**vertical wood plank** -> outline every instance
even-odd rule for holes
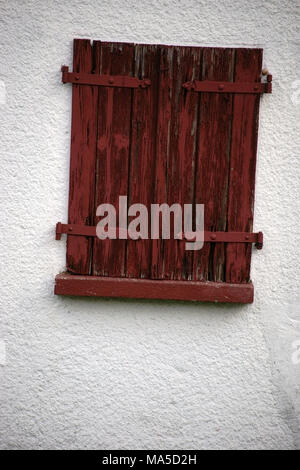
[[[205,230],[252,231],[259,102],[260,95],[197,93],[182,89],[182,83],[195,79],[232,81],[235,62],[234,80],[242,82],[260,81],[262,49],[223,49],[179,47],[94,42],[93,51],[89,40],[74,40],[73,72],[134,75],[140,78],[151,78],[151,87],[144,89],[132,89],[73,85],[69,209],[69,223],[84,225],[97,224],[96,208],[100,203],[109,202],[117,208],[119,195],[128,195],[128,204],[141,203],[148,207],[150,237],[150,203],[169,204],[205,203]],[[250,279],[251,244],[206,244],[200,252],[185,251],[185,242],[176,240],[101,240],[69,235],[67,243],[67,270],[73,273],[106,276],[163,279],[189,279],[245,283]]]
[[[159,79],[158,102],[158,109],[156,141],[155,181],[154,196],[153,203],[158,204],[166,203],[167,199],[167,171],[170,153],[171,123],[171,113],[173,82],[173,47],[164,46],[160,46],[159,50],[160,60]],[[160,279],[164,277],[164,253],[165,241],[161,239],[152,240],[151,275],[151,279]]]
[[[200,119],[198,133],[198,146],[196,170],[195,202],[204,204],[205,222],[205,231],[226,231],[227,219],[229,164],[232,112],[232,94],[208,93],[200,93]],[[224,281],[225,255],[224,243],[205,243],[202,250],[194,252],[194,270],[193,279],[198,280]],[[234,49],[205,48],[203,54],[202,80],[211,80],[233,81],[234,63]]]
[[[94,208],[95,159],[97,125],[96,113],[97,107],[98,87],[94,86],[83,86],[72,84],[72,119],[71,142],[70,176],[69,187],[69,209],[68,222],[74,224],[91,225]],[[92,240],[86,237],[69,236],[67,242],[67,270],[73,273],[80,274],[91,274],[91,266]],[[90,40],[80,39],[75,39],[73,46],[73,71],[92,73],[93,69],[93,65],[92,48]]]
[[[126,196],[128,187],[128,174],[131,122],[130,124],[132,90],[128,88],[99,87],[98,122],[97,153],[96,188],[96,207],[103,203],[113,204],[116,209],[118,222],[118,210],[119,196]],[[95,45],[95,52],[97,73],[106,74],[132,76],[134,57],[134,45],[125,43],[101,43],[97,41]],[[100,240],[96,238],[94,242],[93,259],[93,273],[97,275],[122,277],[125,273],[126,240]],[[100,220],[95,217],[95,224]]]
[[[199,94],[183,89],[182,84],[187,81],[200,78],[200,65],[202,49],[190,47],[173,47],[173,77],[171,101],[171,111],[170,134],[169,153],[167,165],[167,201],[170,206],[175,203],[180,203],[183,210],[185,204],[192,204],[194,200],[194,175],[196,139]],[[167,279],[192,279],[193,252],[185,250],[185,241],[172,239],[164,241],[164,256],[159,277]]]
[[[234,98],[234,106],[230,165],[229,199],[228,212],[228,231],[252,231],[253,225],[253,212],[255,177],[259,106],[260,96],[254,94],[240,95],[236,94]],[[251,252],[252,248],[251,244],[239,244],[229,243],[226,250],[226,281],[236,283],[249,282],[250,276]],[[260,81],[262,61],[262,49],[236,49],[235,82]]]
[[[131,205],[137,203],[143,204],[147,207],[149,216],[149,230],[150,228],[150,209],[154,194],[154,177],[156,144],[157,102],[159,67],[159,58],[158,47],[155,45],[135,45],[135,76],[141,78],[149,78],[151,81],[151,86],[145,89],[135,89],[134,92],[132,114],[132,127],[129,184],[129,195],[128,204]],[[132,277],[145,278],[149,277],[151,270],[151,239],[139,241],[128,240],[127,245],[127,276]]]

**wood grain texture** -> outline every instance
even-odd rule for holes
[[[103,203],[113,204],[118,215],[119,196],[126,196],[128,192],[129,153],[130,149],[132,90],[125,88],[99,87],[97,135],[96,197],[95,207]],[[95,41],[94,46],[97,73],[104,74],[132,76],[134,61],[134,44],[110,43]],[[100,240],[96,238],[94,242],[93,257],[93,275],[124,276],[125,272],[126,240]],[[95,217],[95,224],[100,220]]]
[[[82,86],[73,84],[72,87],[72,119],[71,142],[70,174],[69,191],[69,210],[68,219],[69,223],[90,225],[92,221],[92,215],[94,212],[95,169],[97,125],[97,109],[98,87],[90,86]],[[67,241],[67,268],[69,272],[84,274],[91,274],[92,239],[84,237],[72,237],[70,234]],[[93,69],[93,60],[92,47],[89,40],[81,39],[75,39],[73,46],[73,72],[85,72],[92,73]]]
[[[252,231],[253,225],[253,213],[255,178],[258,123],[258,118],[260,97],[256,95],[238,95],[234,96],[231,151],[230,160],[230,169],[228,215],[227,231]],[[226,282],[243,283],[250,281],[250,271],[252,244],[246,244],[242,245],[229,243],[226,250]],[[235,82],[260,81],[262,61],[262,49],[236,49]]]
[[[133,92],[132,123],[131,148],[128,196],[128,206],[136,203],[143,204],[148,208],[149,218],[149,228],[150,226],[150,206],[153,201],[154,191],[154,176],[156,147],[155,143],[156,137],[156,126],[158,106],[158,92],[159,58],[157,46],[147,45],[135,45],[135,75],[141,79],[146,77],[151,80],[151,86],[146,89],[135,89]],[[126,273],[127,277],[140,278],[145,278],[149,277],[151,270],[151,239],[134,241],[135,240],[127,240],[127,262]],[[133,218],[129,218],[129,223],[132,219]]]
[[[174,47],[172,61],[172,77],[170,93],[170,106],[171,117],[169,124],[169,140],[167,144],[168,152],[167,157],[162,148],[158,154],[159,159],[166,159],[165,178],[161,177],[161,182],[166,185],[166,202],[170,205],[179,203],[183,209],[185,204],[193,204],[194,200],[195,153],[196,147],[199,94],[187,91],[181,86],[185,81],[199,78],[201,55],[201,48],[186,47],[188,48]],[[163,257],[158,274],[158,278],[171,279],[192,279],[193,252],[185,250],[185,242],[180,240],[174,240],[171,230],[171,239],[164,241]],[[161,119],[161,125],[167,125]]]
[[[227,213],[230,145],[231,137],[232,105],[233,94],[209,93],[201,93],[198,132],[198,147],[196,167],[195,202],[205,204],[205,231],[225,231],[227,224]],[[193,279],[201,280],[224,281],[225,251],[223,243],[214,244],[205,243],[201,251],[194,251]],[[234,49],[205,48],[203,53],[202,80],[221,80],[228,81],[233,80],[234,62]]]
[[[96,297],[114,297],[177,300],[186,300],[216,302],[245,303],[253,303],[253,287],[252,283],[242,284],[237,284],[206,282],[161,280],[137,279],[119,278],[92,276],[76,276],[68,274],[60,274],[56,276],[55,289],[55,294],[60,295],[70,295]]]
[[[167,185],[168,179],[167,175],[170,152],[171,126],[171,118],[173,79],[173,48],[166,46],[159,46],[159,79],[158,102],[158,108],[156,132],[156,147],[155,170],[155,178],[153,196],[153,203],[158,204],[164,204],[167,200]],[[164,277],[164,257],[165,241],[160,238],[152,241],[151,264],[151,279],[160,279]]]
[[[150,233],[151,204],[195,204],[205,204],[205,230],[209,232],[251,232],[253,223],[253,207],[259,102],[260,94],[249,94],[197,92],[181,86],[186,82],[201,80],[247,83],[260,82],[262,51],[258,49],[207,48],[117,43],[94,41],[93,48],[88,40],[74,40],[74,72],[151,79],[151,84],[146,88],[126,88],[107,86],[73,85],[69,212],[69,224],[91,226],[97,225],[96,208],[100,203],[111,203],[118,209],[119,196],[128,196],[128,206],[138,202],[148,208],[149,237]],[[68,235],[67,256],[67,269],[72,273],[105,277],[184,281],[208,281],[233,284],[250,282],[251,243],[206,242],[202,251],[185,251],[185,240],[174,240],[172,230],[170,240],[100,240],[92,237]]]

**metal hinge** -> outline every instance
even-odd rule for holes
[[[195,80],[183,83],[182,87],[189,91],[202,92],[227,93],[242,93],[253,94],[272,93],[272,75],[268,74],[266,82],[255,82],[251,83],[241,82],[211,81],[207,80]]]
[[[263,245],[263,233],[261,232],[256,233],[242,232],[221,232],[223,231],[214,232],[204,231],[204,241],[212,243],[220,242],[223,243],[255,243],[256,249],[262,249]],[[56,226],[56,239],[60,241],[62,233],[70,235],[96,237],[96,226],[90,226],[71,224],[63,224],[59,221]],[[121,229],[117,227],[116,230],[117,234],[117,238],[125,239],[129,238],[128,233],[126,229]],[[187,234],[183,234],[182,240],[193,241]]]
[[[150,86],[152,82],[147,78],[141,79],[124,75],[107,75],[95,74],[80,72],[69,72],[69,66],[61,66],[62,76],[62,83],[70,83],[82,85],[91,85],[113,87],[138,88],[146,88]]]

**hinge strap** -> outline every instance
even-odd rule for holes
[[[221,231],[217,232],[204,231],[204,241],[212,243],[218,242],[233,243],[254,243],[258,249],[262,249],[263,245],[263,233],[261,232],[256,233],[242,232],[225,232]],[[59,221],[56,226],[56,239],[60,241],[62,233],[63,234],[82,236],[96,237],[96,226],[90,226],[71,224],[63,224]],[[116,229],[116,234],[117,238],[126,239],[130,238],[126,229],[117,228]],[[188,241],[196,241],[186,234],[183,234],[182,239]]]
[[[95,74],[79,72],[69,72],[67,66],[62,66],[61,70],[62,72],[62,83],[70,83],[82,85],[91,85],[113,87],[138,88],[146,88],[151,85],[151,81],[146,78],[141,80],[135,77],[128,76],[124,75],[107,75]]]
[[[267,82],[255,82],[251,83],[241,82],[232,82],[201,80],[203,81],[197,80],[186,82],[181,86],[187,90],[198,92],[230,93],[246,93],[251,94],[272,93],[272,75],[267,75]]]

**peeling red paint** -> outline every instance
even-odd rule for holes
[[[211,48],[125,44],[75,39],[74,44],[73,72],[91,74],[134,77],[140,80],[147,78],[151,83],[145,88],[127,88],[73,84],[69,212],[69,223],[93,226],[97,224],[96,209],[99,204],[108,202],[117,206],[119,195],[128,195],[128,204],[141,203],[150,208],[151,203],[205,204],[205,231],[252,232],[259,98],[259,94],[249,94],[198,92],[183,88],[184,83],[198,80],[251,83],[260,81],[262,49]],[[184,249],[184,244],[177,240],[100,240],[96,238],[68,235],[67,256],[67,268],[69,272],[84,275],[154,279],[210,281],[220,284],[248,283],[250,278],[251,243],[206,243],[201,251],[190,252]]]

